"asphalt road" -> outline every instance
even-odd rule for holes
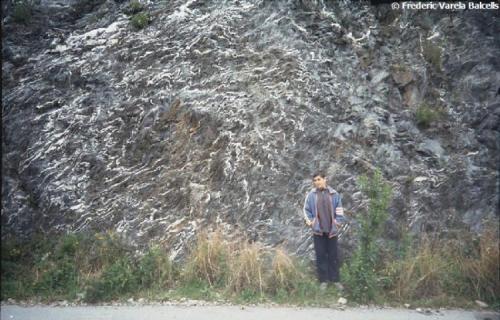
[[[158,305],[114,306],[37,306],[1,305],[1,320],[60,320],[64,319],[79,320],[108,320],[115,319],[120,320],[137,319],[158,320],[162,319],[193,320],[215,319],[220,320],[314,320],[322,319],[347,320],[463,320],[500,320],[499,313],[458,310],[430,310],[426,312],[420,312],[415,310],[388,308],[347,308],[343,310],[327,308],[319,308],[240,306],[228,306],[224,305],[206,306]]]

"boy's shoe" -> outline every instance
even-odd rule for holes
[[[327,282],[321,282],[320,286],[320,290],[323,291],[325,291],[327,287],[328,283],[327,285]]]

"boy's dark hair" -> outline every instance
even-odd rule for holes
[[[326,176],[324,172],[322,171],[317,171],[315,172],[314,172],[312,177],[313,179],[318,176],[322,177],[320,178],[325,178]]]

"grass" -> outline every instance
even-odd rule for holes
[[[137,30],[143,29],[144,28],[149,25],[150,21],[150,17],[148,13],[146,12],[140,12],[133,15],[132,16],[130,20],[131,25]]]
[[[428,128],[435,122],[442,118],[444,112],[440,109],[435,108],[431,108],[428,104],[424,103],[417,108],[415,115],[417,124],[417,125],[423,128]]]
[[[422,53],[425,60],[435,68],[438,72],[442,72],[442,48],[437,45],[433,44],[430,40],[425,40],[422,45]]]
[[[230,267],[230,271],[227,284],[230,291],[237,293],[242,292],[246,295],[257,296],[262,296],[264,292],[265,286],[264,272],[265,270],[263,250],[258,244],[252,244],[244,243],[235,257],[231,260]]]
[[[12,17],[15,22],[23,24],[27,24],[31,21],[32,17],[32,10],[33,6],[32,1],[26,0],[19,0],[13,2],[13,6]]]
[[[224,242],[222,234],[219,230],[209,235],[206,233],[200,233],[195,247],[190,250],[190,252],[185,271],[182,275],[183,280],[189,283],[189,282],[204,281],[213,287],[220,287],[226,283],[229,273],[229,258],[231,251],[230,245],[225,240]]]
[[[138,254],[113,232],[90,234],[69,234],[45,238],[39,234],[30,240],[23,241],[6,238],[2,243],[1,299],[12,298],[18,300],[36,299],[45,302],[60,300],[95,303],[114,300],[125,301],[131,297],[135,299],[144,298],[150,301],[190,299],[244,304],[273,303],[303,306],[333,306],[341,295],[331,286],[324,293],[320,292],[314,269],[309,263],[287,253],[284,248],[268,248],[259,243],[250,243],[244,239],[230,242],[220,230],[209,233],[200,233],[182,263],[175,263],[169,260],[169,249],[153,244],[142,254]],[[498,260],[498,234],[489,229],[478,238],[464,231],[461,238],[448,240],[424,238],[402,242],[405,248],[387,249],[378,261],[371,276],[376,286],[378,298],[371,300],[356,296],[347,286],[363,288],[368,282],[354,273],[346,281],[346,296],[351,303],[373,302],[383,304],[410,303],[414,306],[431,306],[474,307],[474,299],[482,300],[493,306],[499,307]],[[353,256],[345,262],[354,270],[353,264],[360,263]],[[375,189],[385,193],[383,188]]]
[[[481,235],[477,236],[467,232],[461,233],[461,238],[444,240],[422,237],[419,245],[412,247],[404,258],[387,263],[384,272],[389,281],[386,291],[387,298],[394,301],[419,301],[426,304],[460,306],[465,303],[471,305],[476,299],[487,302],[496,308],[500,307],[500,255],[498,243],[498,230],[494,228],[487,228]]]
[[[222,300],[237,303],[276,302],[283,303],[292,301],[297,304],[320,303],[329,304],[334,298],[334,290],[328,295],[320,297],[318,293],[319,287],[314,275],[300,260],[287,254],[283,248],[265,248],[259,243],[250,243],[245,240],[237,243],[228,242],[220,230],[210,233],[200,233],[196,242],[190,249],[186,260],[182,264],[170,262],[167,249],[152,245],[143,255],[137,255],[113,232],[99,233],[95,235],[85,234],[74,234],[60,235],[44,241],[39,240],[44,236],[39,235],[32,241],[19,241],[12,238],[2,242],[2,300],[39,298],[45,302],[58,300],[83,301],[94,303],[133,297],[146,297],[153,300],[186,298],[211,301]]]

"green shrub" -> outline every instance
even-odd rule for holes
[[[434,66],[434,68],[438,71],[442,71],[442,48],[434,44],[431,41],[427,40],[423,42],[422,47],[422,53],[424,57],[427,62]]]
[[[27,24],[31,21],[32,17],[32,11],[33,5],[31,1],[27,0],[18,0],[13,3],[13,6],[12,17],[14,21],[20,23]]]
[[[103,271],[102,275],[98,278],[90,282],[90,284],[86,291],[85,300],[88,302],[106,301],[132,292],[138,289],[138,280],[136,276],[136,267],[131,259],[127,257],[122,257]]]
[[[34,290],[36,293],[50,297],[60,295],[69,295],[76,292],[77,285],[78,273],[73,260],[65,258],[60,260],[50,261],[43,265],[40,278],[34,283]]]
[[[153,287],[160,288],[164,288],[168,287],[173,283],[175,275],[175,271],[173,266],[166,253],[162,251],[160,247],[156,246],[152,246],[139,260],[136,272],[137,278],[141,287],[145,289]]]
[[[417,124],[418,125],[422,127],[427,128],[435,121],[439,119],[441,116],[441,112],[432,108],[428,105],[424,103],[418,107],[415,115]]]
[[[358,221],[360,225],[359,236],[359,245],[351,257],[350,261],[342,266],[341,273],[347,290],[349,294],[354,300],[365,303],[374,300],[378,295],[378,290],[381,279],[379,277],[379,272],[382,262],[379,258],[379,250],[376,241],[382,235],[384,224],[388,216],[388,207],[392,195],[392,191],[389,185],[383,181],[381,172],[377,169],[374,173],[372,179],[365,176],[360,177],[359,181],[360,189],[369,199],[368,213],[359,215]]]
[[[352,299],[358,302],[364,303],[371,302],[376,298],[378,292],[377,289],[377,275],[375,271],[375,263],[373,256],[369,257],[363,255],[363,250],[357,250],[350,259],[349,263],[342,266],[341,271],[343,281],[346,285],[347,292]]]
[[[24,298],[34,295],[34,284],[37,280],[38,273],[34,266],[35,257],[39,259],[50,249],[52,241],[42,241],[36,234],[31,241],[27,240],[21,240],[10,237],[5,237],[1,242],[1,296],[2,300],[6,298]]]
[[[35,271],[37,276],[33,285],[34,292],[50,297],[58,295],[70,295],[76,292],[78,285],[78,269],[76,263],[77,252],[79,244],[79,240],[81,236],[73,234],[68,234],[59,237],[58,242],[52,242],[52,245],[55,247],[52,254],[52,250],[38,252],[35,258]]]
[[[176,290],[174,296],[178,298],[187,298],[199,300],[208,300],[206,301],[214,300],[221,297],[220,292],[205,281],[198,279],[185,279],[179,282],[179,285]]]
[[[150,20],[149,14],[144,12],[139,12],[141,13],[134,14],[131,18],[131,23],[134,28],[138,30],[144,28],[149,24]]]
[[[95,273],[109,266],[122,257],[129,255],[132,250],[115,232],[110,231],[106,232],[102,232],[92,235],[84,236],[81,240],[79,256],[82,258],[78,261],[81,271],[87,273]]]
[[[62,259],[66,257],[70,257],[71,258],[75,257],[76,254],[78,249],[79,243],[79,236],[74,234],[70,234],[63,236],[60,242],[61,243],[58,243],[56,248],[55,253],[56,258]]]

